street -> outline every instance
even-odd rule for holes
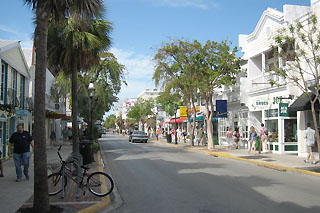
[[[129,143],[127,137],[117,135],[107,134],[100,140],[103,157],[115,181],[122,203],[119,207],[111,212],[174,212],[319,212],[320,208],[319,185],[319,177],[291,172],[284,172],[260,167],[254,164],[220,157],[214,157],[201,153],[188,151],[157,143]]]

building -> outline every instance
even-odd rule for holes
[[[46,128],[46,141],[48,146],[50,143],[50,136],[53,131],[56,136],[56,143],[62,142],[63,137],[62,133],[63,129],[67,128],[67,122],[72,117],[66,114],[67,110],[67,106],[69,105],[67,95],[65,97],[61,97],[57,100],[52,96],[51,92],[51,88],[54,83],[55,78],[56,74],[48,69],[46,69],[46,89],[45,94],[46,100],[45,104],[46,112],[46,118],[45,122]],[[30,73],[31,77],[30,82],[31,82],[30,86],[30,90],[29,92],[32,98],[32,103],[34,103],[34,99],[35,93],[34,89],[35,75],[35,70],[36,54],[34,49],[24,49],[25,54],[28,58],[28,62],[30,65]]]
[[[242,59],[246,62],[242,68],[247,70],[247,76],[240,79],[240,103],[248,108],[248,113],[245,113],[248,127],[253,126],[259,131],[261,123],[264,123],[269,132],[269,148],[272,152],[281,154],[286,153],[297,153],[301,156],[307,155],[303,137],[303,132],[306,126],[306,122],[312,120],[310,110],[300,111],[293,109],[294,103],[299,99],[301,92],[295,85],[287,84],[279,87],[270,85],[269,78],[278,82],[284,80],[276,76],[271,75],[265,71],[275,66],[287,66],[291,58],[287,58],[285,62],[280,58],[276,58],[271,47],[275,33],[281,28],[286,27],[298,20],[302,20],[310,12],[316,12],[319,16],[320,0],[311,0],[311,7],[294,5],[283,5],[283,12],[270,8],[264,11],[256,27],[252,33],[248,35],[239,35],[239,45],[242,49],[243,55]],[[285,109],[288,113],[281,113],[280,109]]]
[[[138,95],[137,98],[140,99],[138,98],[146,100],[152,98],[152,99],[156,99],[159,95],[160,94],[160,90],[156,89],[147,89],[145,90]]]
[[[0,62],[1,66],[0,71],[0,144],[3,150],[3,158],[7,158],[7,149],[10,136],[16,131],[16,125],[19,123],[23,124],[25,130],[31,130],[31,113],[32,104],[29,97],[29,83],[30,77],[29,68],[20,45],[20,41],[12,40],[0,40]]]

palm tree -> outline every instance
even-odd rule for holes
[[[58,0],[60,1],[52,0],[24,0],[25,3],[32,7],[35,12],[35,20],[36,26],[34,38],[34,44],[37,52],[35,71],[35,100],[34,107],[35,105],[34,114],[34,138],[35,142],[34,153],[34,202],[33,207],[35,212],[45,212],[50,210],[48,193],[47,170],[47,163],[45,131],[45,96],[46,78],[47,56],[47,46],[48,24],[51,17],[56,23],[62,20],[70,14],[78,13],[83,17],[99,17],[102,6],[102,0]]]
[[[64,23],[58,26],[53,24],[54,23],[49,24],[48,45],[48,50],[49,64],[53,67],[64,70],[62,71],[71,76],[72,84],[72,132],[73,152],[79,152],[78,125],[77,118],[79,110],[78,109],[78,84],[77,77],[79,71],[88,69],[93,66],[99,64],[100,57],[99,54],[103,51],[109,48],[111,44],[109,34],[112,28],[110,23],[107,21],[99,19],[83,19],[77,15],[74,15],[66,19]]]

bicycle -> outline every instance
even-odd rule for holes
[[[107,174],[103,172],[95,172],[90,174],[86,172],[90,169],[90,165],[82,165],[83,172],[80,178],[78,173],[75,177],[75,172],[70,169],[67,165],[71,165],[73,163],[78,163],[79,159],[75,158],[71,160],[64,161],[61,156],[60,151],[62,146],[60,145],[57,153],[59,157],[61,165],[60,169],[58,172],[50,174],[48,177],[49,196],[53,196],[59,193],[65,189],[69,182],[69,180],[73,181],[78,184],[78,186],[83,192],[84,195],[87,189],[93,194],[97,196],[102,197],[109,195],[113,191],[114,183],[111,177]],[[86,176],[87,178],[85,183],[84,181]],[[64,193],[63,196],[64,198]]]

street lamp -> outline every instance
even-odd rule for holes
[[[90,82],[88,87],[88,91],[90,100],[89,103],[89,107],[90,127],[89,126],[90,132],[90,140],[93,140],[94,139],[93,132],[93,117],[92,113],[93,113],[92,101],[94,96],[95,90],[95,88],[93,82]]]
[[[175,104],[174,108],[175,112],[175,144],[177,144],[177,128],[178,130],[176,119],[177,107]]]

